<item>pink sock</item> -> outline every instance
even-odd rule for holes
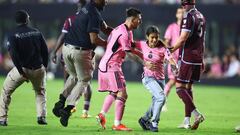
[[[109,110],[112,104],[115,100],[115,97],[112,95],[107,95],[105,98],[102,108],[102,111],[105,113],[107,113]]]
[[[169,95],[171,88],[169,85],[170,84],[166,84],[164,89],[164,93],[167,97]]]
[[[117,99],[115,103],[115,120],[117,120],[121,121],[123,116],[125,104],[125,102],[121,100]]]

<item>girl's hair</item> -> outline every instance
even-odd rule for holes
[[[153,25],[151,26],[149,26],[146,31],[146,35],[148,36],[152,33],[156,33],[160,34],[158,27],[157,27]]]

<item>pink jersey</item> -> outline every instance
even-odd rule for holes
[[[154,78],[159,79],[165,79],[164,70],[164,59],[170,59],[172,56],[169,50],[162,46],[157,47],[153,48],[150,48],[146,42],[147,41],[140,41],[136,42],[136,48],[140,50],[143,54],[143,57],[144,61],[149,61],[156,64],[159,68],[158,70],[153,70],[155,71],[150,70],[145,67],[144,68],[144,76],[156,77]]]
[[[170,41],[170,45],[171,47],[176,43],[178,36],[179,38],[180,32],[180,25],[177,24],[177,23],[173,23],[169,25],[165,33],[165,34],[164,38],[167,39],[171,40]],[[173,53],[172,54],[173,57],[175,61],[177,61],[179,56],[179,52],[178,50]]]
[[[108,38],[108,42],[106,51],[100,62],[99,66],[99,70],[102,72],[106,72],[110,70],[113,71],[121,71],[121,66],[124,60],[126,55],[125,51],[130,51],[131,49],[131,43],[133,40],[133,36],[132,31],[130,31],[128,30],[126,25],[125,24],[121,24],[113,30]]]

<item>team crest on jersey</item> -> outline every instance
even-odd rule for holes
[[[152,51],[150,51],[148,57],[150,59],[152,59],[153,55],[152,56]]]

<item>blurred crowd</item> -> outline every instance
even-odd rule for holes
[[[236,51],[238,50],[234,45],[230,45],[226,50],[223,55],[219,56],[218,55],[214,55],[210,52],[208,51],[206,52],[205,61],[205,72],[204,77],[209,78],[213,78],[217,79],[224,78],[229,78],[237,76],[240,76],[240,68],[239,53]]]
[[[219,56],[220,55],[215,55],[208,50],[206,50],[205,57],[205,71],[202,77],[205,78],[211,78],[215,79],[230,78],[239,76],[240,78],[240,61],[238,48],[237,48],[233,45],[229,45],[223,55]],[[128,73],[134,75],[143,73],[142,72],[142,68],[141,64],[139,64],[127,58],[127,59],[124,65],[123,64],[123,69],[127,69]],[[0,68],[1,70],[8,71],[14,66],[10,57],[6,50],[4,54],[0,54]],[[60,70],[61,71],[62,70],[60,64],[60,54],[62,53],[57,53],[59,54],[58,59],[59,64],[54,64],[50,59],[49,61],[48,74],[48,78],[50,79],[54,78],[55,74]],[[98,48],[95,50],[96,56],[96,63],[98,63],[100,60],[104,53],[104,49],[102,48]],[[49,50],[50,56],[51,58],[51,54],[55,46],[56,40],[54,39],[48,39],[47,42]],[[98,65],[99,64],[96,64],[96,69]]]
[[[176,4],[180,3],[180,0],[108,0],[109,3],[126,3],[135,4],[139,3],[152,4]],[[4,3],[2,2],[9,3],[77,3],[78,0],[0,0],[0,3]],[[198,3],[207,4],[223,4],[227,3],[232,4],[240,4],[240,0],[199,0]]]

